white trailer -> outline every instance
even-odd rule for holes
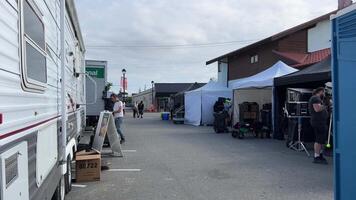
[[[73,0],[0,0],[0,163],[0,200],[31,200],[64,199],[64,193],[70,191],[71,185],[71,161],[74,155],[78,138],[85,125],[85,81],[84,54],[85,50]],[[62,91],[62,79],[65,86]],[[60,97],[65,95],[65,99]]]

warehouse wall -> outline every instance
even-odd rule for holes
[[[332,47],[331,46],[331,22],[328,20],[324,20],[316,25],[315,27],[308,30],[308,52],[312,52],[328,48]]]
[[[223,62],[219,62],[218,65],[218,82],[227,86],[228,79],[227,74],[228,76],[228,64]]]
[[[135,95],[133,95],[132,100],[133,103],[138,102],[136,103],[140,103],[142,100],[145,106],[145,110],[149,108],[149,107],[152,103],[152,90],[150,89],[148,90],[147,90]],[[155,98],[155,94],[154,92],[154,96]]]

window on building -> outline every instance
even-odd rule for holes
[[[219,72],[223,71],[221,70],[221,66],[219,62],[218,67],[218,72]]]
[[[259,61],[259,58],[257,54],[252,56],[251,55],[250,60],[251,64],[256,63]]]
[[[44,24],[42,20],[42,16],[38,10],[38,8],[33,5],[32,1],[24,0],[22,6],[22,42],[23,40],[22,49],[23,61],[22,63],[25,86],[33,89],[37,89],[42,86],[42,88],[47,81],[46,53],[45,33]]]

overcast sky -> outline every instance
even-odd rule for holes
[[[329,12],[337,8],[337,0],[224,0],[76,0],[77,8],[87,51],[86,58],[91,59],[107,60],[109,64],[108,80],[115,85],[119,85],[121,69],[126,68],[129,84],[129,93],[136,92],[140,89],[149,88],[152,80],[156,82],[206,82],[217,75],[216,65],[206,66],[205,62],[209,60],[258,40]],[[114,88],[118,92],[118,87]]]

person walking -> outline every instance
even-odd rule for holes
[[[111,98],[114,103],[113,109],[113,113],[115,121],[115,125],[118,133],[120,136],[120,142],[121,144],[125,142],[125,137],[122,130],[123,120],[124,114],[123,102],[119,100],[118,96],[112,93]]]
[[[138,109],[139,117],[142,118],[143,118],[144,106],[144,104],[142,100],[138,105]]]
[[[135,102],[133,108],[133,118],[139,118],[138,109],[138,104],[139,103]]]
[[[328,129],[327,125],[328,115],[327,107],[323,104],[322,100],[325,96],[325,92],[323,87],[319,87],[321,88],[318,88],[313,91],[313,95],[310,99],[309,102],[309,106],[311,117],[311,125],[313,129],[315,134],[314,155],[314,163],[319,164],[327,164],[327,162],[322,153],[322,149],[327,139],[327,135]]]

